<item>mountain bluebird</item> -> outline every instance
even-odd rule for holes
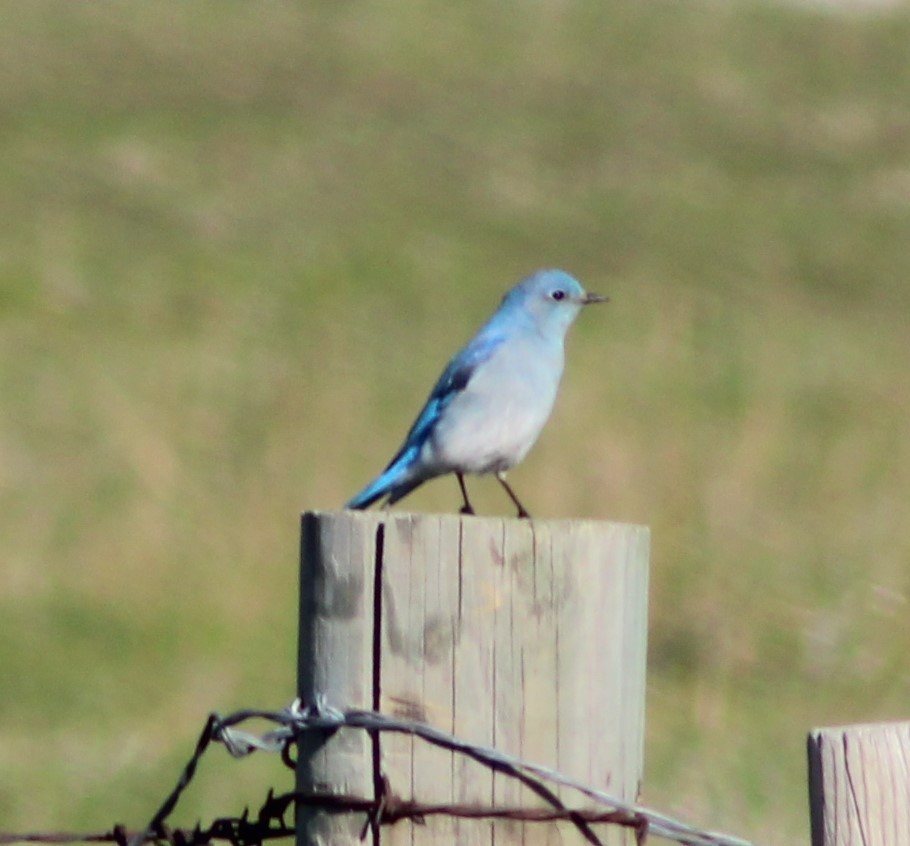
[[[402,445],[383,473],[347,503],[346,508],[362,509],[387,496],[387,505],[397,502],[427,480],[452,472],[458,480],[463,500],[462,514],[473,514],[463,475],[493,473],[517,508],[519,517],[531,517],[505,479],[506,472],[522,460],[534,443],[552,410],[563,370],[565,335],[583,306],[606,301],[606,297],[586,292],[577,280],[562,270],[544,269],[530,275],[509,291],[492,317],[446,367]]]

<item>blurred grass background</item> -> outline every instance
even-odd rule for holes
[[[286,704],[294,690],[297,516],[303,508],[336,508],[388,460],[448,355],[469,336],[514,281],[540,265],[561,265],[613,299],[572,331],[564,389],[550,427],[512,480],[539,517],[591,517],[649,523],[654,534],[645,802],[695,822],[773,844],[808,843],[804,735],[814,725],[910,717],[910,542],[906,525],[910,486],[910,283],[910,12],[905,5],[868,15],[759,2],[572,0],[518,4],[440,3],[83,3],[44,0],[0,9],[0,820],[4,829],[93,829],[144,822],[173,783],[209,710]],[[178,823],[258,806],[266,782],[289,784],[276,761],[232,764],[214,754],[182,807]],[[455,483],[439,481],[412,496],[408,509],[452,509]],[[485,512],[509,513],[497,484],[479,482],[471,490]]]

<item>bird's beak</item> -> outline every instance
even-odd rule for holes
[[[609,302],[609,297],[595,293],[587,292],[581,299],[581,304],[586,305]]]

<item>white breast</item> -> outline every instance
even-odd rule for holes
[[[464,390],[446,409],[425,446],[422,459],[442,473],[450,471],[481,473],[504,471],[521,461],[538,437],[552,410],[563,369],[563,344],[543,344],[535,334],[525,339],[513,339],[500,347],[475,373]]]

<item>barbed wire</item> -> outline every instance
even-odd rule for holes
[[[522,760],[492,748],[467,742],[418,721],[389,717],[377,711],[336,709],[320,698],[308,705],[296,700],[283,710],[243,709],[223,717],[215,713],[210,714],[193,751],[176,784],[143,830],[130,832],[120,825],[98,834],[37,833],[23,834],[0,834],[0,845],[26,842],[51,844],[84,842],[113,843],[119,846],[140,846],[151,841],[175,846],[205,846],[219,839],[235,846],[258,846],[266,841],[294,836],[294,826],[284,819],[288,811],[300,807],[315,807],[331,813],[363,813],[366,819],[360,838],[364,839],[371,827],[441,815],[467,819],[505,819],[531,823],[562,821],[572,822],[586,840],[596,846],[602,843],[590,826],[609,823],[634,830],[639,846],[651,835],[687,846],[755,846],[748,841],[727,834],[701,830],[661,813],[581,783],[553,769]],[[195,775],[199,761],[213,742],[222,744],[234,758],[242,758],[258,751],[279,754],[287,767],[295,769],[292,750],[305,732],[333,733],[342,729],[408,734],[432,745],[470,758],[494,771],[518,780],[551,807],[487,807],[463,804],[428,804],[398,798],[383,778],[379,797],[371,798],[333,794],[289,792],[276,796],[272,790],[254,818],[247,809],[238,817],[220,817],[206,827],[170,828],[166,823]],[[554,791],[554,787],[574,791],[598,807],[582,809],[566,807]],[[239,727],[253,719],[272,723],[275,727],[258,735]]]

